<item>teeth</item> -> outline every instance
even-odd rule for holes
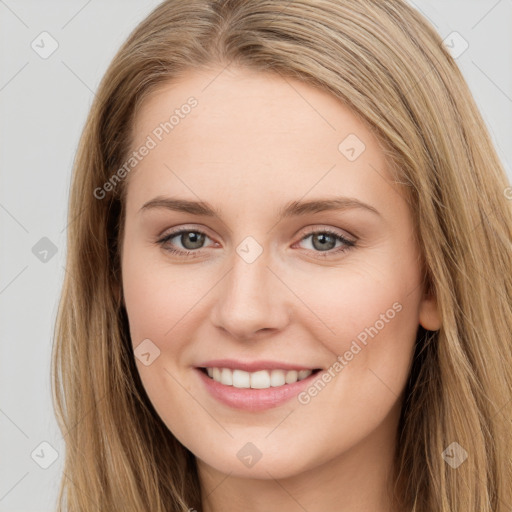
[[[270,386],[275,387],[279,386],[284,385],[286,381],[285,372],[282,370],[272,370],[270,374]]]
[[[238,388],[267,389],[271,387],[276,387],[288,384],[292,384],[308,377],[312,374],[312,370],[302,370],[298,371],[294,370],[289,371],[276,369],[274,370],[262,370],[254,372],[248,372],[241,370],[233,370],[226,368],[207,368],[207,374],[215,381],[228,386],[232,386]]]
[[[285,380],[287,384],[291,384],[297,381],[298,379],[298,372],[294,370],[290,371],[289,370],[286,374]]]
[[[298,373],[298,379],[299,381],[304,379],[311,375],[312,371],[310,370],[300,370]]]
[[[222,384],[227,385],[232,385],[233,383],[233,376],[232,372],[228,369],[222,369],[221,372],[221,378],[220,380]]]
[[[251,388],[260,389],[265,389],[270,388],[270,376],[269,371],[264,370],[258,371],[250,374],[250,378]]]
[[[222,369],[228,372],[232,373],[232,386],[239,388],[251,388],[250,381],[250,373],[240,370],[235,370],[233,371],[229,369]]]

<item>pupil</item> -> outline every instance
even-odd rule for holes
[[[331,239],[331,243],[334,242],[334,237],[328,234],[323,233],[313,237],[313,245],[314,245],[316,249],[324,250],[328,250],[334,247],[326,247],[326,238],[327,240],[327,245],[329,245],[329,240],[327,239]],[[316,243],[315,243],[317,239],[321,239],[322,240],[319,246],[317,248]]]
[[[182,243],[185,248],[190,249],[195,249],[200,247],[204,239],[204,235],[194,232],[189,232],[189,233],[182,235]],[[189,243],[193,244],[191,245],[193,246],[188,246]]]

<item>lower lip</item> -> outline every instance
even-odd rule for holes
[[[202,371],[197,368],[195,368],[210,394],[219,401],[224,404],[237,409],[248,411],[260,411],[280,406],[297,395],[312,383],[312,381],[322,372],[316,372],[304,379],[291,384],[287,384],[277,387],[272,387],[265,389],[238,388],[221,384],[208,376]]]

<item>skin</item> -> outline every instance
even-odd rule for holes
[[[244,510],[250,512],[339,510],[344,511],[393,511],[388,493],[398,420],[418,326],[437,331],[441,324],[435,298],[425,294],[421,284],[421,256],[414,240],[413,217],[402,192],[392,180],[381,146],[366,125],[332,95],[292,79],[237,68],[191,71],[178,82],[166,84],[144,101],[133,123],[134,148],[139,147],[159,124],[193,95],[199,103],[137,166],[128,177],[125,228],[122,244],[122,286],[134,349],[147,338],[161,351],[149,366],[136,362],[145,390],[159,415],[177,439],[196,456],[205,512]],[[219,403],[204,388],[193,367],[206,360],[220,358],[280,360],[326,370],[349,349],[356,336],[376,322],[396,302],[403,307],[396,314],[307,405],[293,399],[280,406],[260,412],[240,411]],[[319,212],[280,220],[277,211],[290,201],[331,198],[337,195],[355,198],[373,206],[381,215],[361,209]],[[147,201],[162,195],[210,203],[220,214],[208,217],[159,208],[140,210]],[[329,228],[357,243],[344,252],[334,253],[344,243],[331,240],[325,250],[309,235]],[[206,233],[202,246],[176,235],[165,247],[156,242],[173,229],[181,227]],[[367,146],[357,159],[350,161],[337,147],[350,134],[354,134]],[[253,237],[264,251],[253,263],[247,263],[235,250],[247,236]],[[247,468],[236,455],[250,441],[263,455],[257,463]],[[172,255],[166,249],[196,250],[198,257]]]

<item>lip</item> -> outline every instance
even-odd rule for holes
[[[210,395],[223,404],[239,410],[255,412],[269,409],[277,407],[292,399],[307,387],[311,385],[314,379],[320,375],[322,370],[312,374],[303,380],[277,387],[271,387],[267,389],[238,388],[221,384],[211,378],[199,368],[194,368]],[[221,366],[225,369],[229,366]]]
[[[217,359],[215,360],[211,360],[197,365],[197,367],[206,368],[227,368],[233,370],[237,369],[249,372],[254,372],[262,370],[271,370],[275,369],[290,370],[312,370],[319,369],[319,367],[310,367],[282,362],[266,360],[256,361],[242,361],[230,359]]]

